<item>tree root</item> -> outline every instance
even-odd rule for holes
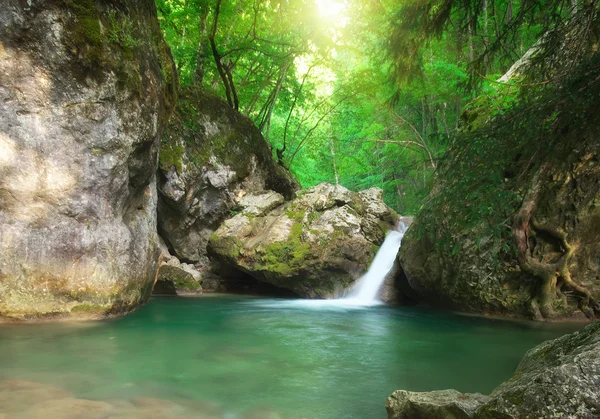
[[[579,299],[578,307],[588,318],[593,319],[600,315],[600,304],[593,297],[587,288],[579,284],[572,279],[569,269],[570,262],[577,248],[567,241],[567,234],[563,229],[539,224],[533,216],[536,208],[537,199],[541,188],[541,176],[548,166],[542,166],[534,176],[532,183],[514,220],[512,228],[513,236],[513,241],[516,246],[519,266],[525,272],[539,279],[540,283],[538,294],[531,302],[533,310],[537,317],[550,318],[554,316],[554,306],[557,299],[561,299],[565,307],[567,302],[567,292],[571,292],[577,295]],[[533,251],[530,247],[529,242],[530,234],[542,231],[559,242],[563,253],[557,262],[543,262],[533,257]]]

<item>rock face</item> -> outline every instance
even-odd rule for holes
[[[462,311],[555,320],[570,318],[600,318],[600,114],[596,111],[600,106],[600,89],[586,93],[575,80],[587,83],[599,75],[588,70],[598,68],[599,54],[581,27],[583,20],[574,19],[555,33],[548,32],[500,81],[524,76],[529,84],[553,78],[556,87],[547,89],[543,95],[522,95],[522,104],[498,114],[486,96],[473,100],[463,115],[464,123],[441,165],[434,189],[405,238],[400,253],[400,260],[417,300]],[[540,127],[540,120],[553,120],[551,126]],[[565,91],[570,97],[569,102],[559,102]]]
[[[4,0],[0,12],[0,318],[31,318],[68,315],[90,317],[128,311],[148,299],[155,278],[157,255],[155,171],[160,136],[175,100],[176,79],[170,53],[163,41],[153,0],[110,1],[32,0]]]
[[[339,294],[351,284],[359,274],[367,269],[377,249],[384,239],[386,231],[394,228],[398,218],[397,214],[382,202],[382,190],[372,189],[356,194],[342,187],[323,183],[300,192],[297,198],[270,210],[270,203],[283,201],[274,193],[262,193],[248,196],[240,213],[225,221],[210,238],[209,249],[222,264],[235,270],[244,272],[261,281],[290,290],[300,296],[308,298],[332,298]]]
[[[171,253],[183,261],[205,266],[209,263],[206,252],[209,237],[222,221],[234,211],[237,204],[246,194],[271,189],[281,194],[287,199],[292,198],[299,185],[287,170],[275,163],[265,140],[251,121],[232,109],[221,99],[199,91],[186,90],[181,93],[181,99],[165,133],[160,153],[158,226],[161,236],[167,244]]]
[[[523,254],[531,267],[537,260],[540,266],[554,269],[557,280],[556,296],[547,305],[542,302],[543,279],[520,261],[513,243],[519,232],[513,225],[521,208],[525,208],[527,191],[531,188],[527,182],[519,181],[509,193],[519,197],[509,215],[501,214],[505,227],[499,232],[492,218],[470,226],[444,219],[444,212],[448,210],[447,205],[432,200],[417,218],[405,237],[398,256],[411,287],[419,300],[463,311],[525,317],[540,319],[594,316],[594,310],[600,314],[600,265],[598,255],[600,251],[600,155],[598,147],[588,148],[582,145],[580,149],[563,156],[563,162],[552,162],[539,172],[534,214],[535,225],[528,223],[530,227],[522,242],[528,249]],[[582,287],[578,290],[568,287],[563,280],[558,261],[565,260],[571,280]],[[444,179],[439,187],[444,187],[450,179]],[[591,297],[586,305],[584,291]],[[507,193],[498,188],[499,193]],[[565,240],[560,239],[565,232]]]
[[[431,419],[464,418],[484,419],[553,418],[600,418],[600,322],[595,322],[581,331],[541,344],[527,353],[512,378],[495,389],[489,397],[478,394],[462,394],[453,390],[436,391],[427,393],[416,393],[399,390],[393,393],[387,400],[388,419],[407,419],[426,418]]]
[[[201,293],[202,289],[200,284],[194,276],[193,271],[188,270],[181,266],[176,266],[165,264],[159,267],[157,280],[152,293],[158,294],[175,295],[196,294]]]

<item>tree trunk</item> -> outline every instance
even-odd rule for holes
[[[220,8],[222,0],[217,0],[214,15],[212,29],[209,35],[209,39],[212,52],[217,69],[218,72],[225,89],[226,96],[228,103],[232,108],[237,110],[236,103],[233,98],[237,96],[231,91],[235,89],[233,85],[231,76],[224,67],[222,62],[222,58],[219,53],[216,44],[215,39],[218,23]]]
[[[339,185],[339,179],[336,164],[336,159],[335,150],[334,139],[330,129],[329,138],[330,136],[330,147],[332,158],[333,167],[335,179],[335,182],[336,186]]]
[[[280,91],[287,74],[289,68],[291,63],[291,61],[284,65],[286,66],[282,69],[282,73],[280,76],[276,85],[272,100],[265,118],[260,126],[261,131],[266,125],[266,129],[264,131],[264,136],[266,141],[268,142],[268,138],[270,129],[272,113],[276,103],[278,95]]]
[[[531,301],[531,307],[536,313],[536,317],[551,318],[554,314],[554,304],[559,294],[564,295],[561,290],[563,287],[571,291],[579,297],[579,308],[589,319],[595,319],[600,313],[600,305],[586,288],[576,283],[570,276],[569,265],[576,249],[567,240],[567,234],[561,227],[539,225],[534,216],[537,204],[537,200],[543,184],[542,179],[550,165],[543,165],[533,177],[531,185],[524,198],[521,206],[514,219],[512,228],[513,242],[517,250],[517,258],[521,270],[531,275],[540,281],[538,293]],[[530,246],[530,236],[541,232],[557,241],[564,254],[555,262],[542,262],[533,256],[533,250]]]
[[[207,40],[208,42],[207,24],[208,8],[206,4],[202,5],[200,20],[200,37],[198,45],[197,50],[196,66],[194,76],[194,84],[201,87],[203,84],[205,73],[205,68],[206,58],[208,54],[208,49]]]

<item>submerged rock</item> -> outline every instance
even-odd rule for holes
[[[223,222],[210,238],[209,249],[222,265],[248,274],[261,281],[290,290],[303,297],[310,298],[332,298],[338,295],[354,282],[358,275],[367,269],[378,247],[384,239],[386,231],[394,228],[398,218],[397,214],[383,203],[381,190],[375,189],[362,193],[354,193],[343,187],[323,183],[299,193],[293,201],[282,204],[267,212],[256,208],[264,208],[265,194],[249,195],[245,202],[262,203],[243,206],[241,212]],[[373,213],[368,213],[367,208],[376,209]]]
[[[126,312],[149,298],[156,271],[157,253],[155,174],[159,139],[175,99],[176,76],[168,48],[163,41],[153,0],[133,0],[129,1],[5,0],[0,11],[0,317],[27,319],[60,316],[90,317]]]
[[[472,418],[476,410],[484,403],[490,400],[490,397],[479,394],[464,394],[454,390],[446,390],[418,393],[420,392],[410,392],[402,390],[397,390],[387,399],[386,408],[388,412],[388,418],[397,419],[415,419],[419,418],[436,419],[465,419]]]
[[[495,389],[489,397],[476,394],[462,394],[453,390],[449,390],[420,393],[396,391],[387,400],[388,419],[446,418],[503,419],[538,418],[600,418],[600,322],[595,322],[582,330],[542,344],[529,351],[524,357],[512,378]]]
[[[173,401],[148,397],[136,397],[130,400],[123,398],[115,400],[92,400],[77,398],[72,394],[60,388],[32,381],[16,380],[0,381],[0,418],[21,419],[108,419],[216,419],[223,418],[225,413],[210,403],[191,399],[178,399]]]
[[[169,123],[162,144],[160,152],[158,225],[160,234],[168,244],[171,253],[183,261],[207,267],[209,263],[206,252],[206,247],[210,236],[222,221],[236,211],[238,205],[246,205],[246,194],[272,189],[287,199],[292,198],[299,185],[288,171],[274,162],[268,145],[259,131],[250,120],[231,108],[221,99],[203,91],[183,90],[175,115]],[[278,201],[267,205],[266,210],[272,205],[282,203]]]

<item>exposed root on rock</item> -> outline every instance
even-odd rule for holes
[[[555,301],[560,298],[565,307],[567,302],[567,293],[572,293],[579,298],[579,308],[588,318],[593,319],[600,315],[600,304],[593,297],[587,288],[579,284],[572,279],[569,269],[570,262],[576,250],[576,246],[569,243],[567,239],[567,233],[560,227],[539,224],[534,217],[537,200],[541,187],[541,179],[548,166],[544,165],[535,173],[532,183],[514,220],[512,228],[513,240],[517,250],[519,264],[521,269],[540,280],[540,284],[537,296],[532,299],[531,304],[535,317],[540,318],[551,318],[554,314]],[[556,240],[560,246],[563,253],[556,262],[542,262],[533,256],[533,249],[530,245],[529,237],[537,232],[546,234]]]

